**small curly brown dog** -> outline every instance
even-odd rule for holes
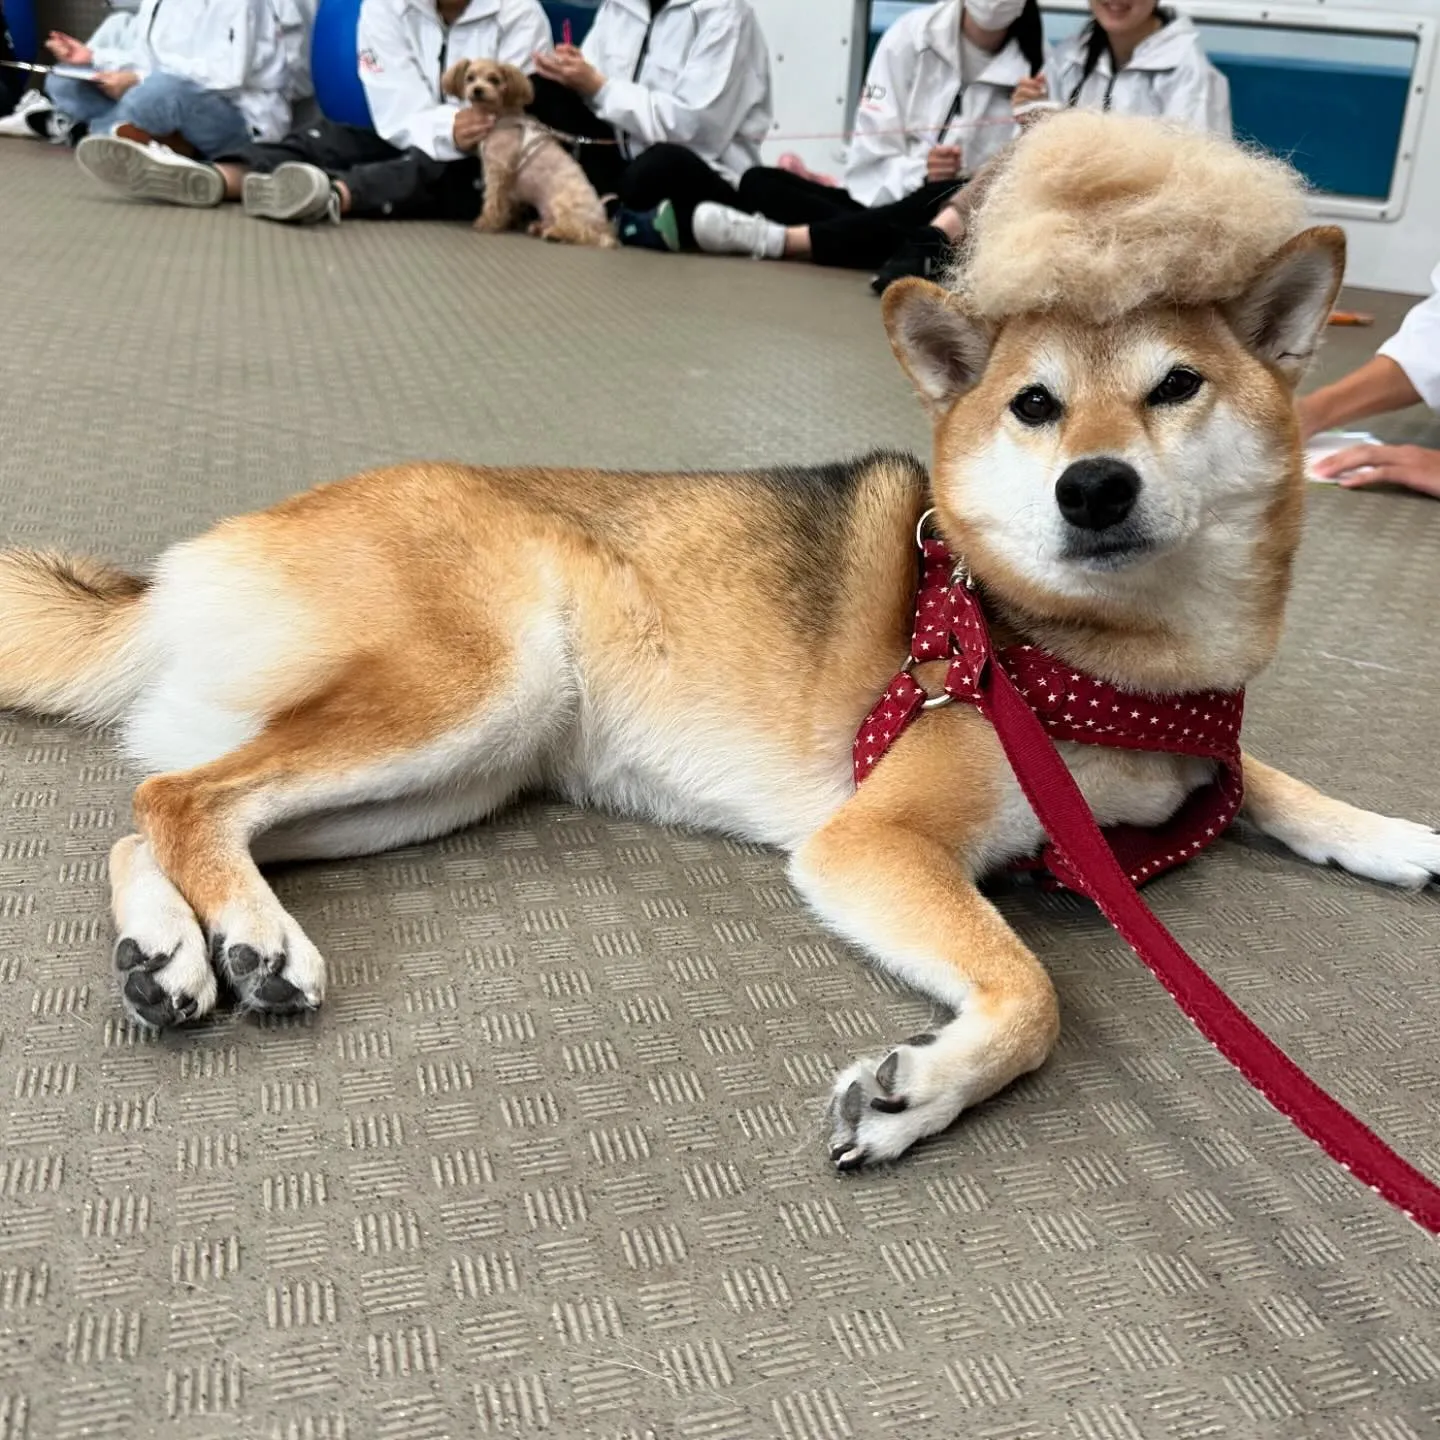
[[[475,228],[488,234],[511,230],[526,207],[539,213],[528,232],[547,240],[608,249],[616,245],[601,201],[580,167],[545,126],[523,113],[535,96],[530,80],[518,67],[491,59],[459,61],[447,69],[441,81],[444,93],[467,100],[480,111],[496,115],[496,125],[480,146],[485,178],[485,200]]]

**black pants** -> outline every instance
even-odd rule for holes
[[[563,134],[600,142],[577,145],[574,154],[600,196],[615,195],[625,209],[647,211],[668,198],[675,212],[681,245],[688,249],[695,247],[691,219],[695,206],[706,200],[734,206],[740,204],[737,190],[697,154],[683,146],[667,143],[655,144],[628,161],[611,125],[597,117],[574,91],[538,76],[532,78],[536,96],[529,113]]]
[[[829,186],[771,167],[755,167],[742,176],[738,188],[740,209],[760,213],[781,225],[809,227],[813,263],[844,268],[874,269],[882,265],[914,232],[928,226],[944,199],[960,187],[957,182],[926,182],[919,190],[888,204],[867,208],[842,188]]]
[[[370,130],[320,119],[274,143],[257,143],[217,159],[267,174],[286,162],[311,163],[345,184],[351,196],[350,214],[357,217],[409,219],[475,220],[483,205],[483,182],[479,160],[472,155],[450,162],[438,161],[418,149],[399,150]]]

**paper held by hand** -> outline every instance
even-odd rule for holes
[[[1338,484],[1339,476],[1323,476],[1316,473],[1314,467],[1316,462],[1353,446],[1382,444],[1379,438],[1369,432],[1327,431],[1316,435],[1306,444],[1304,454],[1306,478],[1312,482],[1326,484]]]

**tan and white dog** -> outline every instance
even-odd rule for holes
[[[344,857],[423,841],[478,821],[533,787],[657,821],[710,828],[788,851],[793,880],[824,922],[955,1014],[940,1030],[851,1065],[834,1087],[832,1157],[842,1167],[893,1157],[1045,1060],[1059,1033],[1056,995],[1043,967],[976,888],[984,873],[1035,851],[1042,837],[985,719],[960,704],[925,713],[857,790],[851,780],[851,738],[904,657],[916,582],[916,519],[933,504],[940,533],[971,565],[1001,634],[1030,637],[1076,667],[1124,686],[1161,692],[1243,686],[1276,649],[1304,491],[1291,395],[1341,280],[1343,240],[1336,229],[1309,229],[1290,173],[1211,140],[1140,121],[1066,115],[1023,139],[979,216],[957,295],[917,280],[890,290],[884,312],[896,352],[936,417],[933,483],[916,460],[887,453],[819,469],[656,475],[410,464],[322,487],[170,549],[144,580],[91,561],[15,552],[0,557],[0,705],[122,725],[126,752],[150,775],[135,792],[136,832],[114,846],[111,871],[122,996],[143,1024],[169,1026],[209,1012],[224,978],[249,1009],[283,1013],[321,1004],[324,960],[260,874],[263,861]],[[1421,886],[1440,868],[1440,837],[1424,826],[1356,809],[1250,759],[1246,813],[1305,857],[1400,886]],[[1205,761],[1070,746],[1064,753],[1101,822],[1159,823],[1210,773]],[[1040,216],[1031,257],[1016,238]]]
[[[496,117],[495,126],[480,144],[485,186],[484,202],[474,228],[486,233],[510,231],[528,209],[538,214],[528,232],[551,241],[601,248],[615,248],[618,243],[608,222],[603,203],[580,166],[548,128],[524,112],[535,96],[530,78],[517,66],[487,58],[457,61],[442,75],[442,92],[463,99],[482,112]]]

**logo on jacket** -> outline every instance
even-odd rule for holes
[[[371,74],[378,74],[383,73],[383,67],[376,53],[370,49],[366,49],[359,52],[358,61],[361,71]]]

